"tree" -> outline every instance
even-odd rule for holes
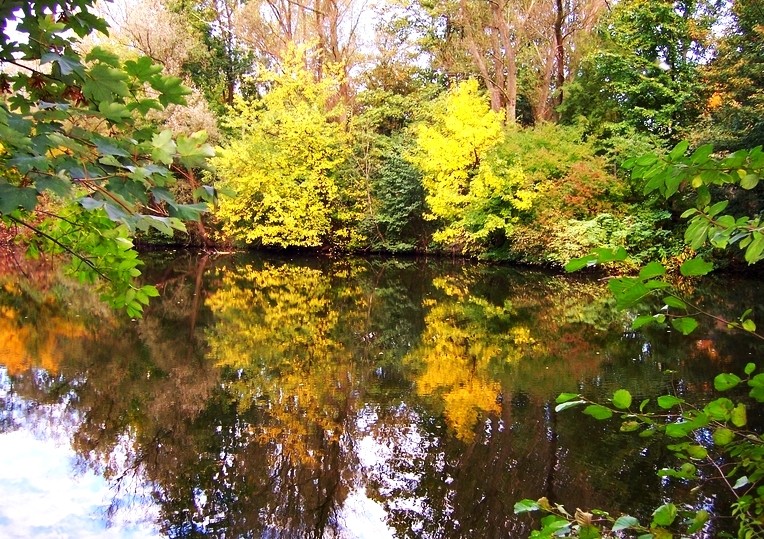
[[[259,80],[272,86],[261,102],[250,102],[237,98],[234,108],[226,123],[237,135],[221,152],[215,163],[223,185],[238,193],[237,198],[222,201],[218,215],[223,221],[223,230],[237,240],[254,245],[289,247],[316,247],[353,241],[352,223],[359,218],[353,205],[358,203],[353,174],[342,174],[350,152],[348,136],[343,125],[336,121],[343,113],[340,105],[331,106],[331,100],[340,85],[340,77],[327,75],[318,83],[305,67],[306,48],[294,49],[285,60],[280,73],[268,72]]]
[[[597,42],[583,60],[575,79],[569,86],[562,106],[563,118],[572,122],[582,115],[590,122],[592,131],[599,134],[615,123],[674,141],[699,117],[705,89],[700,76],[699,65],[708,52],[712,2],[689,0],[661,0],[656,2],[647,0],[626,0],[616,4],[596,28]]]
[[[575,70],[578,57],[579,39],[587,33],[607,4],[601,0],[544,0],[540,2],[521,0],[500,0],[493,2],[482,2],[471,0],[448,1],[444,0],[427,4],[426,10],[433,17],[431,37],[425,44],[434,51],[435,69],[442,69],[441,64],[457,80],[469,76],[479,75],[491,99],[492,111],[504,111],[507,123],[518,121],[532,122],[552,119],[555,115],[554,107],[558,104],[562,95],[562,85]],[[522,100],[531,108],[529,116],[521,113],[520,104]]]
[[[286,60],[294,47],[307,46],[314,48],[314,53],[307,57],[308,68],[319,82],[325,74],[331,76],[337,65],[341,66],[342,72],[339,94],[347,102],[350,97],[350,75],[359,60],[358,47],[358,33],[367,0],[313,0],[306,2],[296,2],[292,0],[257,0],[244,3],[238,11],[237,24],[237,37],[251,49],[264,65],[273,69]]]
[[[707,103],[708,113],[708,127],[700,133],[700,137],[715,143],[716,148],[731,150],[754,147],[764,143],[764,61],[764,28],[761,23],[764,18],[764,6],[754,0],[735,0],[731,5],[731,22],[722,38],[716,55],[705,71],[713,92]]]
[[[407,158],[422,171],[425,197],[430,213],[424,217],[437,221],[440,227],[433,237],[435,241],[457,251],[478,254],[492,241],[494,233],[503,236],[509,233],[517,210],[528,209],[534,194],[527,188],[523,171],[513,161],[496,149],[503,138],[502,116],[492,111],[479,93],[477,80],[471,79],[458,85],[437,99],[432,105],[429,120],[413,125],[416,145]]]
[[[153,111],[149,116],[149,121],[158,121],[178,133],[190,134],[204,129],[213,143],[218,139],[217,121],[201,91],[196,87],[188,70],[189,65],[202,61],[208,53],[201,30],[193,25],[189,25],[181,14],[170,10],[162,0],[124,0],[106,5],[105,9],[114,26],[108,40],[100,39],[99,44],[113,50],[123,59],[133,59],[140,54],[163,66],[167,74],[180,78],[192,91],[187,97],[184,105],[172,104],[163,111]]]
[[[245,76],[252,73],[255,60],[243,45],[236,33],[236,15],[244,3],[244,0],[166,0],[169,10],[177,13],[202,35],[206,54],[189,59],[184,66],[184,71],[189,73],[195,86],[202,89],[209,104],[221,114],[226,106],[231,106],[235,95],[241,92],[244,86]]]
[[[93,0],[33,1],[4,2],[0,9],[4,31],[0,39],[0,57],[5,71],[0,76],[0,89],[5,97],[0,105],[0,134],[3,143],[0,158],[0,210],[3,225],[31,231],[29,253],[34,256],[42,250],[72,255],[70,270],[82,280],[95,282],[101,276],[110,284],[104,298],[137,317],[150,296],[158,293],[152,286],[137,287],[131,280],[139,274],[137,253],[132,249],[132,234],[153,228],[167,234],[186,229],[182,221],[198,219],[207,202],[179,205],[166,188],[176,182],[173,170],[202,166],[213,153],[202,132],[173,139],[170,131],[159,132],[153,126],[137,124],[137,119],[152,110],[160,110],[172,103],[182,103],[189,92],[178,78],[162,75],[162,69],[145,56],[125,61],[97,46],[84,57],[77,50],[80,39],[94,31],[107,32],[106,22],[92,13]],[[197,194],[211,200],[210,192],[202,190]]]

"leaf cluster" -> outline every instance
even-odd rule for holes
[[[725,397],[715,398],[700,409],[684,399],[671,394],[643,400],[637,405],[629,391],[619,388],[613,394],[608,405],[594,402],[577,393],[562,393],[557,398],[556,412],[583,406],[583,413],[601,421],[616,417],[620,419],[620,432],[637,434],[643,438],[663,436],[667,447],[681,464],[673,468],[664,468],[658,471],[658,476],[686,481],[701,481],[699,466],[704,465],[716,471],[735,498],[734,511],[739,523],[740,537],[752,537],[764,532],[758,518],[764,513],[764,437],[748,430],[748,404]],[[614,517],[603,511],[584,513],[578,508],[574,517],[559,505],[552,505],[543,498],[537,501],[523,500],[514,505],[516,514],[539,510],[550,514],[541,521],[542,527],[533,537],[570,536],[595,538],[609,537],[616,532],[628,531],[641,539],[669,537],[676,531],[683,536],[698,533],[712,516],[706,510],[686,511],[669,502],[657,508],[650,523],[643,523],[629,515]],[[744,383],[749,387],[749,398],[760,405],[764,400],[764,374],[754,374],[757,366],[750,362],[745,368],[745,379],[731,373],[719,374],[714,380],[714,388],[720,392],[730,391]]]
[[[176,182],[175,171],[202,167],[214,153],[203,132],[174,138],[170,131],[159,132],[151,125],[140,127],[137,120],[151,111],[182,103],[189,91],[177,77],[163,75],[161,67],[145,56],[125,61],[97,46],[84,57],[79,51],[79,40],[95,31],[107,33],[107,22],[93,14],[93,0],[26,1],[4,2],[0,12],[5,26],[14,25],[20,37],[12,39],[5,33],[0,40],[0,62],[13,67],[0,75],[0,92],[6,95],[0,106],[0,214],[4,223],[20,223],[42,240],[33,247],[65,252],[83,262],[73,267],[82,268],[109,267],[111,260],[100,250],[101,242],[73,240],[69,228],[99,232],[103,235],[126,238],[136,232],[154,229],[171,236],[174,230],[185,230],[183,220],[198,220],[210,197],[187,204],[178,203],[169,190]],[[126,307],[131,316],[141,312],[137,305],[146,303],[146,295],[112,292],[113,304]],[[134,290],[124,279],[135,277],[135,266],[131,274],[96,272],[114,283],[114,290]],[[39,228],[33,222],[42,214],[62,221],[56,226]],[[66,220],[56,212],[77,203],[79,210],[69,212]],[[111,253],[132,252],[132,245],[124,249],[111,249]],[[109,220],[93,226],[103,215]],[[98,213],[98,217],[90,218],[87,213]]]

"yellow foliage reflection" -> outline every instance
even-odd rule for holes
[[[26,320],[15,307],[8,306],[0,306],[0,333],[2,340],[0,347],[0,364],[6,367],[9,375],[19,374],[33,368],[41,368],[51,373],[57,373],[64,356],[64,343],[86,335],[87,331],[83,323],[52,315],[42,318],[42,323],[36,325],[34,320]],[[7,286],[4,292],[8,292]]]
[[[415,372],[417,393],[421,395],[435,395],[442,399],[446,421],[457,437],[466,442],[473,441],[475,428],[481,415],[499,413],[502,388],[493,373],[502,370],[504,365],[519,362],[526,354],[539,352],[540,346],[531,335],[530,329],[514,321],[511,304],[494,305],[484,299],[471,296],[467,291],[467,287],[456,278],[434,279],[435,286],[445,293],[446,298],[442,301],[428,300],[429,310],[425,318],[426,327],[419,346],[405,359]]]
[[[216,317],[216,323],[208,332],[210,355],[219,365],[238,372],[229,389],[244,410],[257,405],[267,417],[250,431],[259,443],[278,445],[280,454],[309,464],[321,456],[321,447],[339,440],[351,411],[352,386],[359,383],[351,362],[352,356],[340,340],[350,332],[353,313],[363,310],[363,302],[359,295],[353,303],[355,310],[339,312],[342,295],[353,292],[337,291],[337,284],[324,272],[310,268],[266,263],[261,269],[250,265],[222,271],[221,285],[206,301]]]

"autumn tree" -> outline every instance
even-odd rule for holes
[[[479,91],[477,80],[471,79],[460,84],[434,101],[428,119],[414,125],[412,129],[417,144],[407,157],[421,172],[429,214],[425,217],[438,222],[439,229],[432,238],[448,248],[479,255],[498,235],[503,237],[510,232],[517,210],[529,209],[533,196],[521,168],[511,159],[495,150],[504,137],[501,114],[492,111]]]
[[[223,185],[237,193],[238,197],[222,201],[218,215],[223,221],[223,230],[233,238],[251,245],[315,247],[354,242],[353,223],[358,218],[356,205],[360,199],[353,174],[343,174],[350,150],[347,131],[337,120],[343,113],[341,106],[330,104],[340,84],[340,77],[327,75],[319,83],[305,67],[307,49],[292,49],[279,72],[267,72],[258,80],[272,88],[261,101],[253,102],[238,98],[225,123],[236,134],[214,162]]]

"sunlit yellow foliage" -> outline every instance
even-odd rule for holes
[[[500,152],[500,144],[504,137],[502,116],[491,110],[486,99],[479,94],[477,81],[468,79],[442,96],[433,103],[429,120],[416,124],[413,129],[417,145],[407,158],[422,171],[427,204],[430,212],[426,217],[442,224],[433,237],[436,242],[468,252],[479,252],[482,244],[497,230],[508,236],[519,211],[529,210],[536,196],[520,166]]]
[[[216,323],[208,332],[210,355],[221,367],[228,367],[242,373],[229,389],[239,398],[240,406],[245,409],[263,404],[269,419],[262,422],[252,434],[259,443],[277,443],[290,456],[309,463],[320,455],[319,448],[310,445],[317,436],[326,441],[336,440],[342,434],[354,377],[349,372],[352,356],[338,339],[338,325],[347,323],[352,314],[338,312],[330,277],[322,271],[290,265],[266,265],[262,268],[244,267],[222,273],[222,284],[207,300],[207,305],[215,314]],[[355,297],[359,312],[363,312],[363,300]]]
[[[415,124],[416,148],[407,156],[423,173],[423,181],[432,218],[443,219],[448,222],[458,219],[468,204],[469,184],[480,165],[480,161],[492,147],[501,140],[503,131],[501,115],[491,111],[485,99],[479,95],[477,80],[470,79],[456,86],[433,103],[431,121]]]
[[[470,295],[465,285],[452,278],[439,278],[432,281],[446,296],[445,301],[431,300],[425,320],[426,326],[419,345],[405,360],[414,369],[417,394],[434,395],[442,399],[446,421],[457,437],[466,442],[473,441],[476,424],[482,415],[500,412],[498,397],[502,393],[500,384],[491,373],[507,364],[519,362],[530,350],[536,351],[535,342],[527,326],[513,325],[511,305],[497,305]]]
[[[236,134],[229,144],[220,150],[214,162],[223,186],[236,192],[236,197],[222,199],[218,213],[225,233],[238,240],[253,244],[285,246],[319,246],[330,241],[348,242],[354,240],[351,224],[361,215],[348,202],[356,189],[350,175],[342,174],[343,166],[350,155],[350,142],[344,126],[336,120],[343,114],[338,105],[330,105],[341,81],[329,71],[318,83],[305,68],[304,49],[294,49],[286,58],[280,73],[266,72],[259,80],[271,88],[261,101],[248,101],[238,97],[226,123]]]

